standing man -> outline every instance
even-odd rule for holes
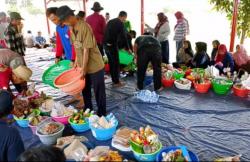
[[[13,51],[17,53],[21,56],[25,56],[25,45],[22,33],[23,24],[22,24],[21,20],[23,20],[23,19],[19,13],[15,12],[11,12],[10,15],[9,13],[11,21],[5,32],[7,46]]]
[[[107,12],[105,15],[105,19],[106,23],[108,23],[110,19],[110,14]]]
[[[6,14],[5,12],[0,12],[0,46],[4,47],[2,48],[7,48],[7,43],[6,45],[4,33],[8,26],[8,24]]]
[[[48,8],[46,12],[46,15],[52,23],[53,22],[56,26],[56,56],[55,63],[57,63],[62,59],[70,60],[73,62],[75,61],[76,55],[74,46],[70,39],[71,33],[69,27],[70,26],[65,25],[60,23],[58,16],[57,17],[56,13],[58,9],[57,7],[50,7],[52,8]],[[73,99],[68,102],[68,104],[70,104],[76,101],[80,101],[79,102],[76,107],[80,109],[83,108],[84,104],[84,102],[83,98],[80,93],[79,95],[74,96]]]
[[[101,15],[100,16],[100,11],[103,10],[103,6],[102,8],[99,2],[95,2],[92,8],[91,8],[94,12],[94,13],[86,18],[86,22],[90,25],[92,29],[97,42],[98,47],[102,55],[103,57],[104,55],[103,44],[103,40],[106,24],[105,18]]]
[[[91,92],[91,88],[93,85],[97,106],[98,107],[97,114],[100,116],[106,116],[106,95],[105,91],[104,72],[104,63],[92,31],[90,26],[85,22],[81,20],[77,19],[77,18],[74,14],[74,10],[72,10],[67,6],[61,6],[57,11],[57,15],[61,22],[72,27],[71,36],[76,52],[76,58],[75,67],[81,68],[81,74],[83,78],[85,78],[86,85],[83,91],[83,95],[85,103],[85,108],[93,109],[91,97],[92,97]]]
[[[134,47],[134,51],[137,63],[137,88],[142,91],[146,71],[149,63],[151,63],[153,67],[154,91],[159,91],[163,89],[162,87],[161,80],[161,63],[162,59],[161,52],[161,45],[159,41],[154,37],[148,33],[143,33],[145,34],[141,36],[136,39]]]
[[[127,33],[124,24],[127,18],[127,14],[125,11],[121,11],[119,14],[118,18],[113,19],[108,22],[105,32],[104,41],[104,46],[106,54],[107,54],[110,67],[110,72],[112,79],[112,81],[115,87],[120,87],[126,85],[123,83],[121,83],[119,79],[120,75],[119,53],[118,43],[119,41],[124,42],[125,42],[125,48],[128,49],[129,49],[129,47],[127,39]],[[131,53],[131,50],[128,51]]]

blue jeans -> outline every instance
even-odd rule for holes
[[[169,64],[169,41],[167,40],[165,41],[159,43],[161,43],[162,55],[162,62],[168,64]]]
[[[180,40],[182,41],[176,41],[176,62],[180,62],[179,58],[178,57],[178,53],[180,49],[181,47],[182,49],[183,43],[184,40]]]

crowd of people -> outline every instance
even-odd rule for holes
[[[104,8],[96,1],[92,7],[93,13],[86,17],[85,13],[81,10],[76,16],[73,10],[67,6],[55,7],[48,8],[46,12],[47,18],[56,25],[56,31],[54,43],[56,44],[55,64],[62,60],[70,60],[72,63],[72,67],[79,69],[82,77],[86,80],[86,85],[81,94],[75,95],[70,102],[79,101],[77,107],[80,109],[88,108],[93,109],[92,99],[92,92],[94,93],[97,105],[97,113],[99,116],[106,115],[106,99],[103,56],[107,55],[110,67],[110,73],[114,88],[120,88],[126,84],[120,80],[120,75],[119,50],[124,49],[130,53],[134,53],[135,61],[137,68],[137,89],[141,91],[144,87],[143,83],[149,63],[153,66],[154,90],[159,92],[163,89],[161,84],[162,72],[161,68],[162,63],[169,64],[169,34],[171,32],[167,16],[162,12],[157,14],[158,22],[154,29],[145,23],[147,32],[136,38],[136,33],[132,28],[131,22],[127,20],[128,14],[124,10],[119,13],[117,18],[111,19],[109,13],[106,13],[105,17],[100,14]],[[39,48],[46,48],[48,45],[40,30],[35,38],[29,30],[25,40],[22,33],[23,24],[21,15],[16,12],[9,12],[10,20],[3,11],[0,15],[0,124],[1,130],[5,130],[0,136],[0,161],[15,160],[19,157],[19,161],[31,161],[37,158],[47,157],[47,155],[51,155],[51,160],[60,161],[65,161],[65,156],[60,151],[54,148],[41,148],[30,151],[30,150],[23,153],[24,149],[23,143],[19,134],[16,130],[8,126],[7,122],[7,117],[13,109],[12,102],[12,95],[10,87],[10,81],[19,93],[27,89],[27,83],[30,79],[32,72],[27,66],[24,58],[26,49],[34,47]],[[231,72],[242,70],[250,72],[250,59],[243,45],[237,45],[235,54],[230,53],[225,45],[216,40],[212,42],[213,48],[210,57],[207,52],[207,43],[203,42],[196,42],[194,51],[190,42],[186,39],[189,32],[189,24],[183,13],[179,11],[174,14],[177,21],[174,30],[174,41],[176,41],[176,62],[172,63],[176,69],[184,65],[193,68],[206,68],[213,64],[223,75],[228,67]],[[57,160],[54,155],[60,155]],[[132,39],[136,40],[132,46]]]

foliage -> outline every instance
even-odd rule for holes
[[[34,6],[32,2],[35,0],[22,0],[16,1],[18,0],[5,0],[5,4],[9,5],[8,6],[8,11],[14,11],[18,12],[20,8],[21,9],[24,9],[28,11],[28,13],[33,15],[42,14],[44,13],[43,10],[42,10],[38,7]]]
[[[237,26],[238,30],[237,31],[238,36],[241,36],[241,40],[242,44],[243,42],[246,37],[250,37],[250,0],[240,0],[239,5],[238,12],[238,16],[237,21],[238,19]],[[232,21],[234,0],[210,0],[210,3],[214,5],[214,9],[217,11],[225,12],[227,14],[227,18]]]

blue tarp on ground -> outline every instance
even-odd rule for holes
[[[151,125],[154,130],[159,134],[160,138],[165,146],[178,145],[185,145],[192,151],[197,154],[200,160],[205,161],[210,161],[217,157],[226,156],[231,156],[239,154],[242,154],[242,160],[250,162],[250,99],[245,99],[239,98],[230,93],[226,96],[218,96],[211,91],[207,94],[199,94],[193,91],[188,92],[173,88],[167,89],[162,92],[158,104],[151,104],[140,102],[133,97],[133,93],[135,92],[135,84],[134,79],[128,78],[126,87],[119,89],[113,89],[108,83],[107,88],[107,108],[109,112],[113,112],[119,120],[120,124],[137,129],[141,126]],[[25,143],[26,148],[37,146],[41,144],[37,136],[33,136],[29,128],[18,128]],[[58,91],[50,89],[42,84],[38,84],[38,89],[47,91],[45,92],[53,95],[59,100],[65,101],[67,98]],[[38,61],[38,65],[29,59],[31,67],[37,69],[34,78],[36,80],[40,78],[42,69],[38,67],[43,67],[48,64],[48,61]],[[86,136],[95,145],[110,145],[110,141],[104,142],[99,142],[93,139],[90,130],[89,132],[81,134]],[[128,159],[133,157],[131,153],[123,154]],[[67,134],[71,134],[73,133],[71,129],[67,129]]]

